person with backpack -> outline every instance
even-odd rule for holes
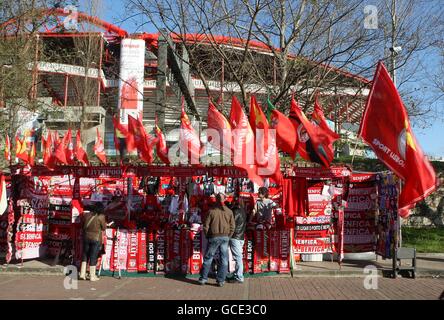
[[[98,203],[88,208],[91,210],[85,212],[83,219],[83,251],[80,275],[80,280],[86,280],[86,270],[88,260],[91,268],[89,268],[90,274],[90,281],[96,281],[100,279],[96,275],[96,267],[99,253],[100,253],[102,245],[102,232],[106,230],[107,226],[104,210],[102,203]]]

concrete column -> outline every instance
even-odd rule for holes
[[[163,129],[165,121],[165,113],[167,97],[166,96],[167,65],[168,49],[168,44],[166,39],[163,34],[166,34],[166,30],[160,30],[158,41],[158,56],[157,71],[156,94],[156,105],[155,110],[158,120],[159,127]]]

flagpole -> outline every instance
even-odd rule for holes
[[[359,142],[359,138],[357,135],[355,145],[353,151],[351,163],[353,165],[355,154],[357,148],[358,140]]]

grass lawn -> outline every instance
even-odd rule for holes
[[[444,253],[444,228],[420,228],[402,227],[402,247],[416,247],[417,252],[426,253]]]

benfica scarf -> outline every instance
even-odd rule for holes
[[[378,158],[406,182],[398,200],[399,215],[406,218],[417,202],[422,200],[436,189],[437,184],[435,171],[424,154],[413,133],[405,106],[385,66],[380,62],[377,67],[372,86],[361,123],[359,134],[374,151]]]
[[[282,179],[280,168],[280,161],[276,141],[275,131],[271,130],[266,117],[259,105],[255,97],[251,95],[250,104],[250,124],[255,135],[256,140],[255,143],[255,149],[256,161],[258,168],[258,174],[261,176],[269,176],[278,182]]]
[[[77,159],[80,162],[87,166],[89,166],[89,162],[88,159],[87,154],[82,145],[80,131],[81,130],[77,130],[76,139],[76,143],[74,152]]]
[[[254,151],[255,137],[247,117],[244,112],[239,102],[235,96],[233,95],[229,120],[232,128],[233,136],[233,163],[234,165],[247,171],[249,179],[261,186],[265,183],[263,180],[257,173],[257,167],[254,160]]]
[[[269,111],[270,117],[270,127],[276,130],[276,142],[278,149],[282,151],[287,153],[295,159],[296,154],[297,140],[296,128],[294,126],[292,121],[282,113],[277,110],[276,109],[269,99],[267,99],[268,106],[267,111]]]
[[[107,163],[104,144],[99,132],[98,127],[97,129],[97,134],[96,141],[94,147],[94,152],[97,157],[102,163],[106,165]]]

